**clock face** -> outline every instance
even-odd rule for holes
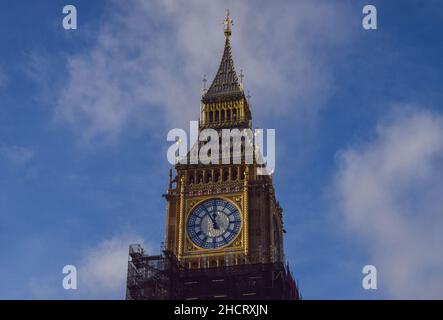
[[[241,225],[241,217],[237,208],[228,201],[220,199],[211,199],[200,204],[194,209],[189,218],[187,228],[190,239],[198,246],[205,249],[218,248],[226,245],[233,241],[240,231]]]

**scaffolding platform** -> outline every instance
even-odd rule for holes
[[[293,278],[288,266],[280,262],[270,263],[241,264],[226,266],[190,269],[179,263],[175,256],[166,250],[161,254],[152,256],[145,254],[143,248],[139,245],[131,245],[129,249],[129,255],[126,299],[131,300],[161,299],[172,300],[209,300],[218,299],[241,300],[296,300],[301,298],[296,282]]]

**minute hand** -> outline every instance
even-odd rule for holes
[[[209,211],[205,209],[206,212],[213,224],[216,224],[216,219],[215,221],[216,215],[215,213],[213,218],[210,212],[209,214]]]
[[[213,223],[213,227],[214,229],[218,229],[218,227],[219,229],[218,224],[216,220],[217,214],[215,213],[213,213],[212,217],[210,214],[210,217]]]

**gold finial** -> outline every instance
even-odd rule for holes
[[[230,17],[230,13],[228,8],[226,11],[226,17],[224,21],[224,32],[226,37],[229,37],[231,34],[231,26],[233,26],[233,21]]]

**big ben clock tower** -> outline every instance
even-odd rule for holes
[[[172,252],[191,269],[213,266],[223,266],[229,264],[243,264],[260,262],[283,261],[283,255],[283,234],[282,211],[276,200],[271,176],[257,174],[257,163],[245,164],[243,156],[240,164],[212,164],[195,164],[177,165],[176,188],[168,190],[166,249]],[[218,70],[213,81],[208,90],[203,90],[199,126],[200,130],[211,128],[221,132],[222,129],[249,129],[251,122],[251,110],[243,89],[243,85],[235,72],[230,40],[232,23],[228,12],[225,22],[225,39],[224,50]]]
[[[206,299],[219,298],[243,299],[248,298],[264,299],[268,298],[279,299],[298,298],[298,291],[287,267],[284,262],[282,209],[276,199],[271,175],[259,175],[262,166],[257,161],[245,162],[246,145],[252,141],[245,135],[241,141],[240,154],[241,161],[232,161],[235,151],[230,145],[229,159],[221,159],[217,163],[204,164],[199,161],[189,161],[193,152],[197,152],[202,143],[198,142],[190,149],[186,161],[175,164],[175,177],[170,170],[168,191],[164,196],[167,202],[166,219],[166,235],[164,254],[160,256],[146,256],[140,247],[130,246],[127,299],[154,298]],[[208,128],[215,130],[222,136],[224,129],[243,131],[251,129],[251,107],[243,89],[243,74],[237,75],[234,66],[230,41],[232,21],[227,10],[224,26],[225,43],[220,65],[211,85],[202,91],[199,124],[199,133]],[[157,280],[134,280],[141,268],[151,268],[155,259],[167,259],[169,263],[163,263],[163,271],[159,267]],[[220,150],[224,147],[225,141],[220,139]],[[143,288],[144,295],[140,293],[136,288]]]

